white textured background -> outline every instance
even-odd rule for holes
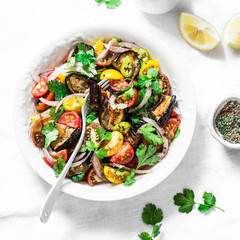
[[[108,10],[103,6],[97,7],[92,0],[44,0],[38,1],[24,0],[20,1],[14,0],[0,1],[0,64],[1,68],[0,105],[0,147],[1,151],[0,184],[0,240],[16,239],[73,240],[80,239],[103,240],[138,239],[137,234],[143,231],[151,232],[151,227],[141,222],[141,213],[145,204],[151,202],[162,208],[165,216],[163,221],[162,232],[159,239],[164,240],[174,240],[178,239],[191,240],[240,240],[240,152],[227,150],[212,138],[208,129],[208,119],[211,108],[223,97],[232,93],[240,93],[240,50],[233,50],[222,41],[217,48],[209,52],[201,52],[190,47],[182,38],[179,32],[178,23],[180,12],[190,12],[200,16],[211,22],[222,36],[225,25],[232,15],[240,11],[240,2],[236,0],[182,0],[175,10],[164,15],[151,15],[142,13],[138,11],[132,0],[123,0],[122,6],[115,10]],[[139,27],[148,29],[164,41],[168,43],[173,50],[185,63],[185,68],[191,76],[195,91],[198,109],[196,129],[192,143],[187,154],[177,169],[163,182],[153,189],[139,196],[127,200],[105,203],[101,203],[79,199],[60,193],[52,215],[48,223],[44,225],[39,221],[39,209],[50,187],[30,167],[20,151],[16,143],[12,123],[13,103],[16,86],[33,59],[52,41],[60,36],[85,24],[99,22],[106,23],[114,21],[126,22],[131,25],[135,24]],[[172,196],[186,187],[194,189],[197,201],[201,201],[201,196],[205,190],[214,193],[217,199],[217,205],[225,209],[225,213],[216,210],[205,215],[201,214],[195,209],[187,215],[179,213],[173,203]]]

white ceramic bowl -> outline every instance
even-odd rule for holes
[[[221,103],[216,106],[215,107],[212,111],[211,116],[210,114],[209,127],[210,131],[213,137],[224,146],[230,149],[239,149],[240,151],[240,144],[234,144],[230,143],[223,139],[221,134],[220,133],[217,129],[216,125],[215,120],[217,116],[221,110],[228,101],[232,100],[240,102],[240,95],[233,94],[235,95],[224,98],[221,102]]]
[[[182,59],[178,61],[176,57],[171,51],[170,48],[159,39],[144,30],[135,29],[128,26],[91,25],[80,28],[77,32],[70,33],[59,41],[53,43],[38,57],[33,65],[29,70],[31,74],[38,74],[61,64],[62,59],[67,55],[71,48],[81,41],[88,42],[99,37],[107,35],[118,37],[125,40],[134,41],[150,51],[152,57],[158,59],[160,62],[162,72],[166,73],[170,80],[173,92],[177,97],[179,107],[182,117],[181,132],[178,138],[171,144],[169,152],[162,162],[155,165],[152,169],[152,173],[135,177],[137,182],[128,188],[122,185],[101,184],[91,187],[87,184],[77,184],[67,180],[62,187],[62,191],[74,196],[86,199],[104,201],[126,199],[144,192],[159,184],[176,168],[183,158],[190,144],[194,132],[196,116],[196,109],[195,100],[191,83],[182,63]],[[34,84],[28,71],[26,75],[21,81],[16,95],[15,118],[15,129],[17,140],[22,151],[28,161],[35,171],[46,181],[52,185],[56,180],[52,169],[47,166],[42,159],[42,151],[35,147],[29,137],[29,129],[30,115],[33,108],[33,104],[31,100],[31,91]]]

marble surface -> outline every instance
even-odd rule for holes
[[[93,0],[54,0],[50,1],[11,0],[0,2],[0,8],[2,12],[0,16],[0,48],[1,84],[0,105],[1,109],[0,128],[1,159],[0,178],[1,195],[0,200],[0,238],[4,240],[27,239],[56,239],[60,240],[73,239],[138,239],[137,234],[143,231],[151,232],[151,227],[141,222],[141,213],[145,204],[151,202],[162,208],[164,215],[162,230],[159,239],[230,240],[238,239],[240,234],[240,203],[240,152],[226,149],[212,138],[208,128],[208,118],[212,107],[227,94],[240,93],[239,77],[240,73],[239,62],[240,50],[231,49],[222,41],[214,50],[207,52],[201,52],[190,47],[182,38],[179,32],[178,23],[180,12],[184,11],[193,13],[202,17],[213,24],[218,31],[222,35],[225,24],[240,7],[240,2],[235,0],[182,0],[174,10],[164,15],[151,15],[140,12],[131,0],[123,0],[122,6],[115,10],[108,10],[103,6],[97,7]],[[44,225],[39,221],[39,209],[50,188],[31,168],[23,156],[16,142],[12,124],[14,95],[17,85],[33,59],[52,41],[86,23],[102,22],[102,24],[113,21],[130,23],[149,30],[171,46],[172,50],[180,57],[185,64],[185,68],[190,75],[194,86],[197,104],[197,123],[194,137],[188,152],[178,168],[164,181],[156,187],[141,195],[127,200],[103,203],[79,199],[60,193],[52,215],[48,223]],[[217,204],[227,212],[224,213],[216,210],[204,215],[199,213],[196,209],[187,215],[178,213],[177,208],[173,203],[173,195],[186,187],[194,189],[197,201],[201,201],[201,196],[205,190],[214,193],[217,199]]]

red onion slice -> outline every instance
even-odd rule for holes
[[[56,159],[54,162],[54,160],[50,154],[47,149],[44,148],[42,149],[45,157],[49,163],[53,165],[57,163]]]
[[[108,44],[107,44],[105,49],[97,56],[96,61],[97,61],[105,57],[106,57],[107,53],[108,55],[109,48],[113,45],[113,41],[111,39],[111,42],[110,40]]]
[[[109,180],[105,177],[103,167],[99,159],[96,155],[95,153],[92,161],[94,170],[95,170],[95,172],[100,179],[104,181],[108,181]]]
[[[126,51],[129,51],[129,49],[127,48],[118,47],[114,46],[110,46],[109,50],[112,52],[117,53],[122,53]]]
[[[72,161],[75,162],[79,161],[87,155],[87,152],[84,152],[80,154],[81,155],[76,156],[74,160]]]
[[[72,99],[70,98],[81,96],[79,97],[84,97],[87,95],[84,93],[75,93],[77,94],[72,94],[65,97],[61,100],[59,101],[56,107],[55,114],[57,112],[59,108],[63,103],[64,100]]]
[[[121,42],[120,41],[119,46],[129,48],[129,49],[136,48],[142,48],[140,46],[133,42]]]
[[[72,49],[69,53],[67,59],[68,60],[71,58],[74,51],[74,49]]]
[[[50,101],[45,99],[45,98],[42,97],[38,99],[40,100],[40,101],[45,104],[49,106],[57,106],[59,102],[60,101]]]
[[[150,87],[147,87],[146,90],[146,92],[142,101],[138,106],[134,108],[129,110],[129,113],[134,112],[138,110],[144,106],[148,101],[149,97],[150,99],[151,93],[152,91]]]
[[[117,97],[114,93],[113,96],[112,94],[109,100],[110,105],[113,110],[118,109],[123,109],[127,108],[127,104],[122,103],[118,104],[115,104],[115,101]]]
[[[88,156],[85,156],[82,160],[72,163],[71,167],[75,167],[80,165],[86,161],[91,154],[93,152],[90,152],[86,155]]]

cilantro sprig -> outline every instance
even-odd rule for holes
[[[115,8],[120,6],[121,4],[121,0],[96,0],[94,1],[98,3],[98,5],[104,4],[102,3],[105,3],[107,8],[111,9],[115,9]]]
[[[50,92],[55,93],[55,98],[56,100],[60,100],[64,97],[68,95],[68,91],[65,85],[58,80],[52,80],[47,82],[47,87],[48,87]]]
[[[50,108],[50,112],[49,113],[51,117],[52,117],[55,122],[58,122],[59,119],[64,112],[64,110],[63,106],[60,106],[57,112],[55,114],[56,108],[55,106],[54,106]]]
[[[153,133],[156,129],[153,127],[149,125],[144,126],[146,127],[140,129],[140,130],[143,134],[144,139],[150,144],[152,144],[156,146],[156,145],[160,144],[160,145],[164,143],[164,141],[157,135]]]
[[[76,61],[80,62],[83,64],[83,68],[86,72],[90,72],[96,68],[96,58],[95,58],[93,49],[87,50],[85,44],[81,43],[78,46],[78,50],[77,54],[69,59],[67,63],[67,68],[69,68],[75,65]]]
[[[133,169],[127,177],[125,183],[124,181],[124,186],[129,186],[136,182],[134,176],[137,170],[138,169],[142,166],[145,165],[149,165],[151,166],[158,162],[160,158],[153,154],[155,154],[158,148],[152,145],[149,145],[147,149],[147,146],[143,144],[141,144],[136,151],[136,155],[138,158],[138,164],[135,170],[133,172]]]
[[[215,206],[216,201],[216,197],[211,193],[204,192],[203,196],[202,197],[204,201],[204,203],[198,203],[194,201],[195,196],[193,190],[187,189],[183,189],[183,193],[177,193],[174,197],[174,204],[178,206],[179,206],[179,212],[185,213],[189,214],[188,213],[192,211],[194,205],[196,204],[200,205],[198,207],[199,212],[204,213],[208,211],[213,208],[215,208],[225,212],[224,210],[220,208]]]
[[[157,208],[154,204],[148,203],[143,210],[142,215],[142,219],[145,224],[152,225],[153,227],[153,229],[151,235],[150,234],[146,232],[142,232],[142,233],[138,235],[140,239],[145,240],[152,240],[152,239],[157,237],[160,233],[160,229],[162,225],[163,224],[157,224],[163,221],[163,211],[159,208]]]
[[[134,83],[133,85],[133,80],[128,78],[125,78],[125,80],[131,80],[132,83],[131,86],[128,87],[123,90],[121,90],[121,89],[116,92],[119,93],[124,93],[120,95],[119,94],[118,98],[124,97],[126,100],[130,100],[134,97],[135,93],[135,90],[133,89]]]
[[[103,148],[99,149],[99,148],[101,144],[104,140],[110,140],[112,138],[112,134],[111,132],[107,132],[104,128],[99,127],[98,126],[96,130],[101,142],[99,142],[96,146],[95,143],[93,141],[89,140],[86,142],[86,148],[88,151],[92,151],[94,152],[92,156],[92,159],[95,153],[96,155],[99,159],[103,159],[107,154],[107,150]]]
[[[87,115],[86,120],[86,124],[88,125],[94,122],[94,120],[98,118],[98,116],[96,115],[98,115],[97,111],[92,111],[91,113]]]
[[[55,176],[58,178],[64,168],[66,164],[62,156],[61,156],[55,161],[57,161],[56,164],[53,165],[53,168],[55,172]]]
[[[55,141],[58,137],[59,132],[58,131],[57,127],[54,122],[48,122],[48,124],[42,128],[42,131],[41,131],[44,136],[45,134],[45,143],[44,148],[48,148],[51,142]]]
[[[140,88],[147,87],[151,87],[153,91],[153,95],[157,95],[162,93],[163,92],[158,81],[164,79],[161,79],[157,78],[158,74],[158,70],[153,68],[149,68],[147,71],[147,75],[139,75],[138,77],[138,81],[135,85],[139,86]]]

